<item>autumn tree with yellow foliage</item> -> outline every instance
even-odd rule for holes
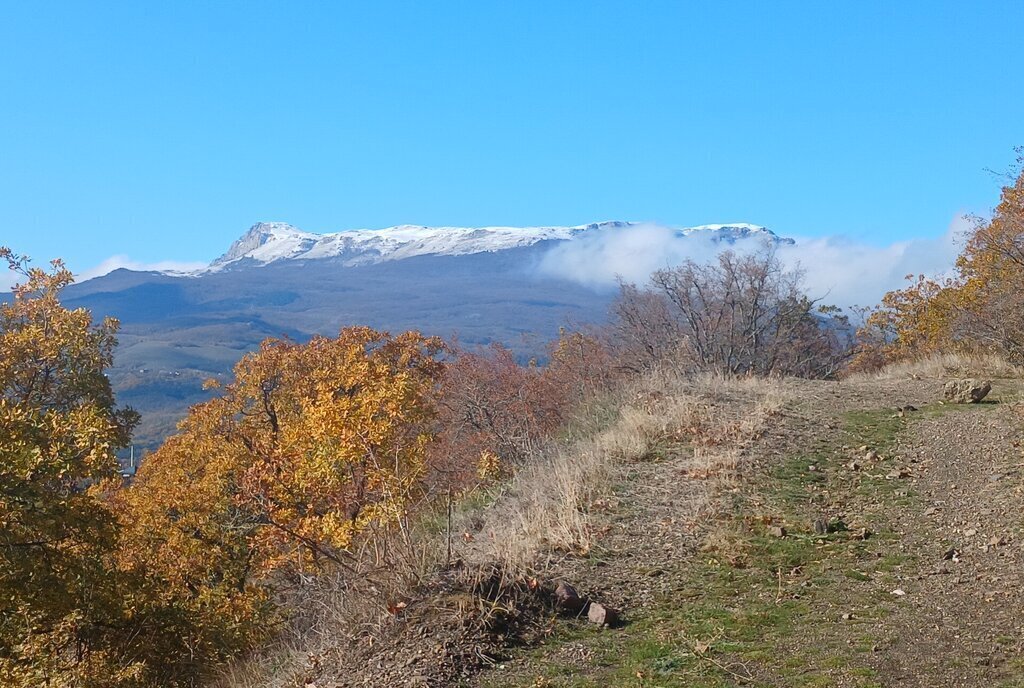
[[[1018,171],[1014,181],[1002,189],[1001,199],[989,221],[976,220],[974,229],[967,235],[964,248],[955,265],[956,276],[942,281],[921,276],[913,277],[906,288],[886,294],[879,309],[872,314],[862,332],[863,347],[861,360],[887,361],[921,357],[940,352],[993,353],[1004,356],[1013,363],[1024,363],[1024,171]],[[1024,158],[1020,158],[1017,167],[1024,167]]]
[[[131,410],[115,408],[113,394],[103,371],[111,364],[118,322],[108,319],[95,326],[88,311],[64,309],[59,300],[60,292],[74,280],[61,261],[53,261],[51,271],[28,267],[27,260],[2,247],[0,257],[24,279],[9,302],[0,304],[0,686],[113,686],[133,680],[139,668],[119,650],[118,631],[123,620],[119,592],[108,567],[119,539],[115,515],[105,497],[106,481],[117,476],[116,449],[126,446],[137,417]]]
[[[138,415],[128,409],[117,409],[105,370],[112,362],[117,322],[109,319],[94,325],[90,312],[62,307],[59,295],[74,279],[59,260],[47,271],[29,267],[26,259],[3,247],[0,256],[25,279],[9,303],[0,304],[0,686],[195,686],[221,661],[255,646],[273,631],[281,615],[275,603],[292,576],[350,565],[351,549],[370,528],[391,528],[420,495],[428,468],[426,448],[436,430],[433,398],[443,367],[441,341],[412,333],[395,336],[361,327],[346,328],[335,338],[317,337],[305,344],[270,339],[236,365],[234,379],[210,401],[193,408],[174,436],[144,462],[133,486],[122,487],[115,451],[127,445]]]
[[[137,606],[162,622],[149,647],[158,648],[146,659],[149,666],[163,665],[163,677],[195,675],[202,667],[251,646],[267,633],[275,612],[269,599],[294,574],[350,565],[351,548],[368,528],[396,524],[419,493],[427,469],[426,448],[434,432],[433,390],[442,370],[440,341],[411,332],[394,336],[363,327],[351,327],[334,338],[316,337],[306,344],[270,339],[236,365],[234,379],[212,400],[193,408],[175,435],[144,461],[133,486],[118,497],[127,531],[119,565],[133,580],[146,581]]]

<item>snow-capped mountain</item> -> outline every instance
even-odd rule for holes
[[[285,260],[337,259],[347,266],[365,265],[424,255],[454,256],[493,252],[529,246],[548,241],[570,241],[587,233],[620,231],[642,224],[633,222],[608,221],[568,227],[553,226],[537,227],[434,227],[403,225],[376,230],[358,229],[325,234],[308,233],[284,222],[261,222],[254,225],[221,256],[200,272],[215,272],[232,268],[265,265]],[[731,244],[744,239],[760,237],[779,243],[792,243],[791,239],[780,238],[765,227],[746,223],[706,225],[675,229],[680,236],[709,233],[713,240]]]

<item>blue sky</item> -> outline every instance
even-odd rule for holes
[[[752,2],[395,2],[34,3],[0,1],[0,242],[40,260],[61,255],[81,271],[117,253],[138,261],[208,261],[257,220],[285,220],[311,232],[410,223],[460,225],[572,224],[615,218],[683,225],[735,221],[758,222],[790,236],[845,236],[874,246],[900,239],[939,237],[962,212],[984,212],[997,202],[999,181],[984,168],[1007,169],[1024,137],[1024,91],[1018,84],[1024,61],[1019,46],[1024,3]]]

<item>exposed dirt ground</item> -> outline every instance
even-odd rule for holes
[[[589,557],[566,561],[556,573],[592,597],[625,611],[624,627],[599,630],[582,621],[558,620],[548,638],[536,647],[517,649],[471,681],[483,686],[732,686],[975,686],[1024,685],[1024,666],[1019,659],[1024,638],[1024,540],[1021,536],[1022,418],[1016,409],[1017,381],[996,380],[989,402],[970,406],[944,405],[939,380],[899,380],[850,383],[785,382],[788,401],[763,435],[742,449],[736,480],[712,480],[700,475],[690,447],[669,447],[656,459],[621,466],[614,495],[603,506],[606,532]],[[918,409],[898,416],[894,410],[909,403]]]

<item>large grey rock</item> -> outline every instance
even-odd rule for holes
[[[945,398],[951,402],[961,404],[981,402],[991,390],[991,382],[974,379],[960,379],[946,382],[943,389]]]

